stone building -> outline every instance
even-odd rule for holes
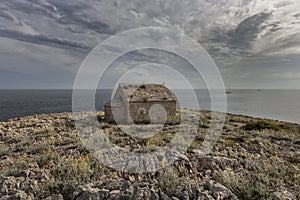
[[[104,106],[105,117],[107,121],[114,121],[124,123],[150,123],[152,119],[159,120],[171,120],[175,118],[176,112],[176,99],[172,92],[167,88],[163,85],[157,84],[133,84],[121,83],[118,88],[112,101],[106,103]]]

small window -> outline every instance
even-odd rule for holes
[[[144,108],[139,108],[138,110],[138,114],[141,115],[145,115],[146,113],[146,109]]]

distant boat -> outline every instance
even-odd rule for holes
[[[231,88],[230,87],[226,90],[226,94],[231,94]]]
[[[261,89],[257,89],[257,91],[261,91]]]

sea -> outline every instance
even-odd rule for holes
[[[300,124],[300,90],[263,90],[250,89],[244,90],[232,89],[226,93],[227,105],[227,111],[228,113],[245,115],[255,117],[265,118],[296,123]],[[72,90],[0,90],[0,121],[5,121],[9,119],[40,114],[64,112],[72,112]],[[196,90],[197,99],[200,110],[211,110],[211,102],[209,92],[206,90]],[[98,90],[95,95],[95,108],[98,110],[103,110],[103,105],[112,97],[112,90]],[[195,99],[190,96],[190,92],[182,90],[176,93],[179,99],[183,99],[186,103],[183,105],[187,108],[195,109]]]

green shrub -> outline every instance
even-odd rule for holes
[[[266,186],[262,184],[260,178],[257,173],[253,173],[246,171],[240,174],[235,174],[234,172],[230,171],[225,171],[223,172],[219,173],[219,177],[216,179],[223,184],[235,194],[240,199],[248,200],[257,199],[271,199],[271,195]]]
[[[165,168],[159,172],[158,181],[158,183],[161,189],[166,192],[169,193],[175,186],[179,184],[180,180],[178,173],[178,171],[172,167],[167,167]]]
[[[58,159],[57,158],[57,156],[59,155],[55,154],[55,152],[50,149],[47,149],[46,151],[42,153],[37,155],[36,161],[39,167],[42,167],[46,165],[52,160]]]
[[[23,139],[23,137],[19,135],[11,135],[13,134],[9,135],[5,135],[1,134],[0,137],[1,141],[2,141],[8,144],[18,143],[22,141]]]
[[[10,149],[8,149],[10,148],[2,144],[0,144],[0,158],[2,158],[4,156],[10,155],[11,153]]]
[[[253,158],[251,162],[254,168],[250,171],[249,169],[245,169],[237,171],[232,171],[231,169],[216,173],[215,176],[216,180],[221,183],[228,188],[240,198],[238,199],[275,199],[274,195],[271,191],[276,191],[277,188],[281,187],[288,188],[292,191],[299,191],[300,180],[297,169],[297,165],[290,164],[284,161],[277,157],[274,157],[266,160],[258,158]],[[295,196],[298,196],[297,192]]]
[[[276,130],[276,131],[280,130],[281,126],[278,124],[276,124],[271,122],[260,120],[262,121],[251,121],[247,122],[245,126],[244,125],[243,129],[248,130],[260,130],[269,129]]]

